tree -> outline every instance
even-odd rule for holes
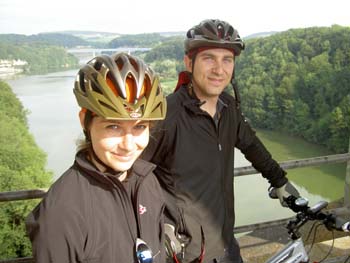
[[[235,70],[242,97],[242,108],[248,118],[253,121],[255,127],[283,130],[291,134],[300,136],[311,142],[325,146],[334,151],[343,151],[344,147],[348,147],[348,143],[343,142],[349,138],[348,126],[344,127],[347,120],[347,104],[343,101],[350,93],[350,28],[338,26],[330,27],[316,27],[290,30],[272,35],[268,37],[251,39],[246,41],[246,49],[236,61]],[[262,100],[260,94],[264,94]]]
[[[6,83],[0,81],[0,127],[1,131],[0,136],[0,192],[12,191],[26,189],[46,188],[50,185],[52,177],[52,173],[45,170],[46,156],[44,152],[36,145],[32,135],[29,133],[25,113],[23,107]],[[25,234],[24,223],[26,217],[38,201],[36,200],[25,200],[27,201],[5,202],[0,205],[0,257],[6,258],[27,256],[31,254],[30,243]]]

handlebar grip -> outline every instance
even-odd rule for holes
[[[350,232],[350,221],[346,221],[345,219],[341,218],[334,214],[329,214],[325,219],[324,223],[328,229],[334,229],[339,231]]]
[[[335,221],[335,226],[334,226],[336,230],[338,230],[346,232],[350,232],[350,221],[347,221],[342,218],[337,217]]]

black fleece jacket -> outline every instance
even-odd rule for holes
[[[279,187],[287,182],[284,172],[259,140],[239,109],[234,98],[225,92],[221,94],[219,98],[223,106],[217,126],[212,117],[200,109],[200,101],[189,93],[186,86],[182,86],[179,90],[167,97],[168,109],[166,119],[157,127],[152,135],[150,144],[144,153],[143,158],[157,165],[155,173],[164,191],[166,200],[166,219],[174,223],[181,233],[185,233],[190,236],[191,240],[186,250],[187,261],[191,261],[200,254],[201,240],[201,226],[204,232],[206,253],[204,262],[220,256],[224,254],[224,249],[230,249],[233,255],[239,257],[239,249],[233,234],[235,217],[234,212],[234,194],[233,190],[234,172],[234,147],[238,148],[252,164],[274,186]]]
[[[155,262],[161,263],[165,262],[165,255],[163,247],[163,215],[164,201],[161,189],[157,180],[153,173],[154,165],[142,160],[137,160],[133,165],[129,182],[128,191],[115,176],[99,172],[86,158],[84,152],[79,152],[76,157],[74,165],[69,169],[53,184],[45,197],[32,212],[28,217],[26,224],[28,234],[32,243],[34,257],[37,263],[59,262],[72,263],[84,262],[95,263],[137,262],[135,255],[135,242],[137,237],[143,239],[152,250]]]

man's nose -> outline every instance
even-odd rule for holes
[[[223,71],[223,66],[221,62],[219,61],[217,61],[214,65],[212,69],[213,73],[217,74],[221,74]]]

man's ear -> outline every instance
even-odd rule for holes
[[[81,109],[79,113],[79,117],[81,126],[83,130],[85,130],[84,123],[85,122],[86,110],[82,109]]]
[[[192,59],[190,58],[186,55],[184,55],[184,60],[183,58],[184,64],[185,66],[187,71],[191,73],[192,73]]]

